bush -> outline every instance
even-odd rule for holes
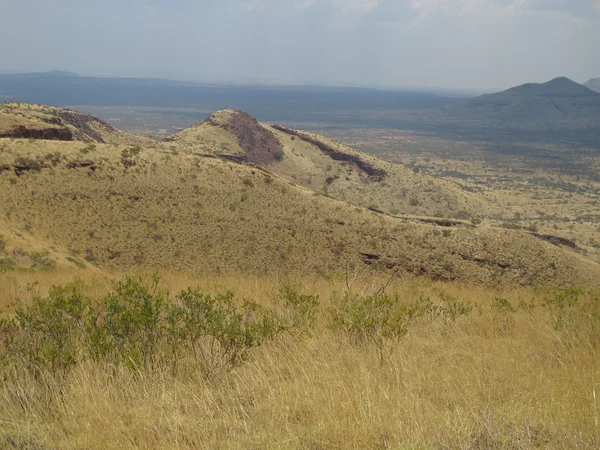
[[[28,305],[17,304],[14,317],[7,319],[0,319],[0,335],[2,339],[3,349],[16,360],[22,363],[27,370],[35,376],[39,376],[45,370],[61,374],[68,372],[82,357],[79,344],[83,333],[84,313],[89,304],[88,300],[81,294],[82,282],[77,281],[62,287],[53,287],[46,298],[35,297]]]
[[[16,262],[13,260],[9,258],[0,258],[0,273],[9,271],[14,270],[16,266]]]
[[[40,162],[35,159],[19,156],[21,157],[17,157],[14,164],[22,167],[26,170],[41,171],[42,166],[41,166]]]
[[[49,153],[44,156],[44,160],[49,161],[53,166],[57,166],[59,163],[61,159],[61,155],[58,151],[53,153]]]
[[[162,321],[167,305],[162,295],[156,293],[159,279],[155,275],[151,288],[144,286],[141,279],[127,277],[125,281],[117,284],[115,291],[105,298],[98,308],[94,308],[90,313],[88,328],[89,345],[91,356],[95,359],[108,357],[117,363],[121,363],[136,368],[150,365],[154,362],[162,332],[163,325]]]
[[[285,284],[280,289],[279,297],[282,302],[286,312],[286,315],[283,320],[287,329],[293,330],[297,332],[301,335],[310,336],[315,325],[317,311],[320,303],[318,295],[310,295],[301,292],[299,288],[290,284]]]
[[[209,380],[226,373],[246,360],[251,349],[262,344],[263,340],[272,338],[281,330],[281,326],[273,314],[253,302],[245,301],[240,305],[236,304],[232,292],[214,296],[206,295],[196,290],[189,289],[177,295],[178,303],[169,310],[169,334],[173,350],[188,345],[201,372]]]
[[[364,297],[353,295],[345,295],[335,307],[332,313],[332,326],[334,330],[343,331],[354,343],[361,343],[372,342],[377,347],[381,363],[384,363],[386,358],[393,350],[407,333],[410,322],[420,314],[418,306],[405,304],[396,296],[391,296],[383,294]]]
[[[56,268],[57,262],[51,258],[49,253],[46,249],[45,251],[32,253],[30,256],[32,263],[32,267],[35,268],[45,270],[51,270]]]
[[[128,277],[117,284],[113,292],[98,301],[91,301],[81,294],[83,283],[79,281],[62,287],[53,287],[46,298],[36,297],[26,305],[18,304],[14,317],[0,319],[0,358],[23,366],[36,376],[47,370],[54,374],[65,374],[83,360],[105,361],[137,370],[149,369],[161,364],[170,366],[175,374],[179,370],[181,361],[193,361],[192,368],[200,371],[206,379],[213,380],[246,361],[252,349],[273,338],[283,329],[280,320],[271,312],[250,301],[236,302],[231,291],[214,297],[191,289],[182,292],[171,302],[166,294],[158,291],[159,278],[156,274],[148,286],[139,278]]]
[[[83,154],[87,154],[96,150],[96,145],[91,143],[79,151]]]
[[[447,322],[452,323],[462,316],[469,316],[474,308],[470,303],[465,303],[444,292],[438,292],[439,301],[435,303],[428,297],[420,296],[416,301],[406,302],[397,296],[382,294],[363,297],[354,295],[347,295],[337,303],[332,311],[332,329],[344,332],[354,343],[363,344],[369,342],[373,343],[377,347],[382,365],[407,332],[412,323],[419,318],[427,318],[431,320],[442,319]]]

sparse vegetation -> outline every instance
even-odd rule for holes
[[[23,170],[32,170],[38,172],[40,171],[42,167],[39,161],[35,159],[22,156],[18,156],[15,160],[14,164]]]
[[[600,312],[597,291],[572,288],[497,290],[412,279],[401,280],[388,287],[389,293],[339,295],[344,281],[304,281],[314,287],[308,292],[301,285],[278,287],[266,279],[201,278],[196,281],[213,287],[235,282],[243,298],[252,293],[257,302],[240,301],[231,292],[211,293],[204,288],[185,289],[172,297],[168,288],[193,280],[171,276],[161,290],[157,277],[148,283],[132,276],[115,283],[89,278],[44,290],[58,272],[18,275],[24,297],[1,322],[0,373],[3,378],[0,438],[63,447],[86,437],[91,446],[135,438],[139,447],[166,446],[176,438],[187,441],[182,447],[195,447],[201,441],[213,447],[287,445],[290,439],[339,447],[370,445],[382,431],[391,447],[409,443],[422,446],[479,447],[483,441],[498,448],[523,445],[550,448],[593,448],[598,443],[594,417],[599,412],[592,395],[594,373],[600,369],[593,350],[599,343]],[[33,425],[24,436],[19,425],[23,421]],[[364,279],[356,283],[359,290],[373,284]],[[172,428],[172,417],[177,417],[180,426]],[[225,426],[216,437],[212,429]],[[89,435],[90,425],[96,430],[93,439]],[[1,293],[7,281],[0,279]],[[160,415],[145,413],[162,409]],[[271,296],[280,289],[280,299]],[[321,301],[331,306],[319,309]],[[0,304],[8,298],[0,293]]]
[[[50,257],[50,253],[46,250],[44,251],[31,253],[30,257],[32,262],[32,267],[44,270],[50,270],[55,268],[57,264],[55,260]]]

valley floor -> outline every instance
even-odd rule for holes
[[[3,339],[0,394],[0,448],[207,448],[415,449],[440,448],[482,449],[487,448],[597,448],[600,444],[600,357],[600,292],[596,290],[524,288],[497,290],[481,287],[408,278],[380,280],[358,278],[351,284],[353,307],[373,312],[373,328],[360,335],[337,322],[351,278],[282,280],[273,278],[198,276],[164,273],[159,286],[169,297],[191,286],[209,294],[234,289],[236,298],[254,300],[291,324],[286,330],[251,351],[247,360],[216,378],[207,380],[192,363],[187,370],[174,371],[167,359],[134,369],[123,363],[81,358],[68,372],[32,371],[6,353],[7,341]],[[97,301],[118,290],[114,280],[124,280],[121,274],[106,276],[84,270],[16,271],[0,274],[0,304],[9,318],[13,298],[20,297],[27,306],[35,297],[45,297],[51,284],[66,284],[77,278],[83,294]],[[429,305],[411,319],[395,346],[385,332],[385,312],[395,305]],[[359,301],[384,295],[389,301],[384,309],[367,309],[379,304]],[[374,342],[385,342],[381,356]]]

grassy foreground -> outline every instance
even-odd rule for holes
[[[235,324],[212,329],[220,337],[267,313],[277,324],[255,341],[244,340],[241,345],[248,352],[216,374],[207,374],[203,360],[194,358],[184,338],[178,345],[176,370],[167,334],[156,337],[146,359],[138,359],[132,349],[147,336],[133,332],[129,346],[120,346],[117,339],[107,352],[91,354],[86,328],[70,320],[64,332],[74,356],[65,366],[43,365],[55,329],[43,330],[48,318],[8,335],[15,311],[32,313],[32,305],[48,304],[48,287],[67,284],[79,277],[79,293],[95,308],[107,304],[105,299],[124,299],[125,277],[109,278],[85,272],[13,272],[0,275],[0,306],[4,309],[0,353],[0,447],[15,448],[383,448],[406,449],[449,448],[598,448],[600,437],[600,292],[594,290],[526,288],[502,290],[409,278],[394,280],[383,290],[386,280],[356,280],[348,296],[345,280],[197,277],[164,273],[156,291],[149,275],[143,283],[151,300],[160,297],[169,306],[186,308],[179,293],[191,287],[214,298],[230,289],[234,291],[233,303],[243,309],[243,299],[253,299],[257,307]],[[149,330],[167,330],[168,316],[165,312]],[[11,304],[15,297],[22,298],[21,307]],[[29,343],[14,353],[15,343]],[[46,331],[46,340],[33,342]],[[226,341],[215,341],[218,348]]]

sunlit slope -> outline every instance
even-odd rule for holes
[[[599,266],[585,262],[549,244],[522,233],[511,230],[463,227],[449,228],[410,222],[380,214],[320,195],[261,170],[229,161],[185,153],[99,144],[90,150],[86,143],[0,139],[0,213],[8,230],[21,230],[38,240],[67,250],[85,263],[109,269],[166,268],[195,272],[290,273],[328,274],[341,271],[348,259],[361,270],[397,271],[441,279],[453,279],[480,282],[590,284],[600,280]],[[16,249],[9,246],[8,255]]]
[[[476,195],[462,189],[455,184],[417,173],[403,166],[389,163],[316,134],[293,130],[277,125],[271,126],[260,123],[246,113],[233,110],[224,110],[213,114],[207,119],[171,137],[181,148],[190,151],[207,151],[223,156],[234,156],[262,165],[281,176],[316,192],[321,192],[350,203],[380,210],[393,214],[410,214],[452,217],[472,217],[492,214],[496,208]]]
[[[120,130],[96,118],[79,112],[55,107],[12,102],[0,103],[0,137],[31,138],[36,139],[70,141],[80,141],[141,146],[155,146],[159,143],[151,139],[137,136]]]

